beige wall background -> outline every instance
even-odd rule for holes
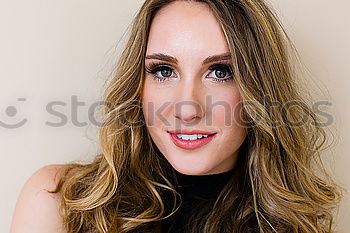
[[[100,1],[66,0],[57,1],[49,0],[0,0],[0,121],[9,126],[26,121],[22,126],[14,129],[0,126],[1,165],[0,174],[1,194],[0,205],[0,232],[8,232],[16,200],[23,185],[33,172],[46,164],[63,163],[73,160],[89,160],[99,151],[96,125],[89,120],[89,109],[100,97],[106,80],[109,75],[122,44],[116,45],[144,0],[127,1],[107,0]],[[331,127],[339,134],[339,142],[331,151],[332,157],[326,161],[328,166],[338,182],[349,189],[350,185],[349,131],[350,108],[349,104],[350,70],[348,63],[350,51],[349,2],[344,0],[325,1],[321,0],[274,0],[269,3],[274,8],[300,53],[315,82],[325,88],[332,105],[327,109],[335,119]],[[350,200],[347,194],[340,209],[337,220],[339,232],[344,233],[350,232]],[[60,101],[62,105],[56,105],[54,109],[66,115],[68,121],[59,127],[48,126],[46,122],[57,123],[62,120],[46,111],[46,105],[55,101]],[[85,105],[78,106],[77,115],[70,107],[75,97]],[[76,121],[88,124],[79,126]]]

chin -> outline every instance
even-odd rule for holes
[[[213,168],[212,166],[208,166],[207,164],[199,163],[195,161],[191,162],[182,160],[180,161],[174,161],[170,162],[171,166],[178,172],[187,175],[202,175],[209,174]]]

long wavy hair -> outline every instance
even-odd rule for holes
[[[243,102],[243,116],[248,129],[248,133],[239,156],[239,173],[228,182],[209,210],[200,214],[202,222],[194,224],[190,232],[216,233],[221,232],[284,232],[307,233],[334,232],[334,211],[338,206],[342,196],[341,187],[335,183],[322,164],[321,153],[327,146],[327,133],[319,118],[306,99],[297,79],[290,54],[297,51],[276,16],[263,0],[195,0],[209,6],[222,28],[232,56],[232,65],[236,83],[239,88]],[[143,88],[145,72],[144,62],[148,37],[152,19],[159,9],[176,0],[146,0],[132,22],[129,38],[117,62],[113,77],[106,89],[104,95],[103,123],[99,129],[99,140],[102,151],[89,163],[70,162],[64,165],[65,171],[52,193],[59,193],[62,198],[60,209],[64,225],[69,233],[96,232],[107,233],[146,232],[159,232],[161,220],[170,216],[176,211],[182,200],[174,185],[175,180],[172,168],[152,140],[146,128],[140,99]],[[165,195],[171,195],[171,203],[165,203]],[[281,104],[283,108],[276,108],[275,102]]]

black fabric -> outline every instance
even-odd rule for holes
[[[235,168],[228,171],[216,174],[202,175],[185,175],[174,170],[177,182],[175,186],[176,190],[180,193],[183,201],[179,209],[170,217],[161,221],[161,233],[182,233],[187,232],[187,226],[191,221],[191,225],[197,220],[192,218],[196,213],[205,211],[209,212],[211,209],[214,202],[227,182],[232,176]],[[171,203],[171,199],[168,195],[166,198],[166,204]]]

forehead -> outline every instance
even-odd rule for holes
[[[216,54],[228,52],[228,46],[222,30],[218,21],[207,4],[203,3],[182,1],[176,1],[160,9],[155,16],[152,22],[147,47],[147,54],[156,53],[165,53],[179,58],[179,60],[190,59],[201,59]]]

